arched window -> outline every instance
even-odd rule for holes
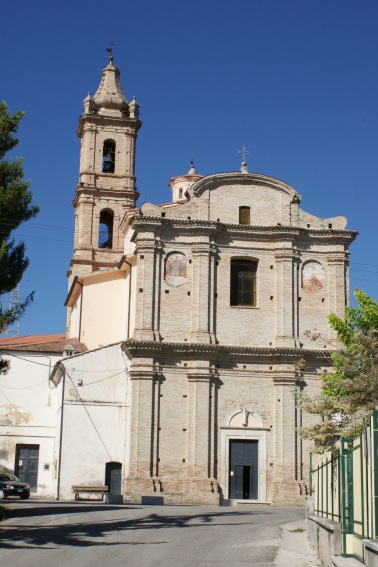
[[[116,145],[114,140],[105,140],[103,147],[103,157],[102,172],[109,173],[114,173],[115,169],[115,151]]]
[[[99,230],[99,240],[98,244],[99,248],[106,248],[111,249],[113,244],[112,240],[113,238],[113,214],[108,211],[103,211],[100,213]]]
[[[240,259],[231,259],[230,286],[230,306],[243,306],[256,307],[256,283],[257,263],[258,262]]]

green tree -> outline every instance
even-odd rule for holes
[[[313,439],[320,450],[325,449],[334,450],[336,442],[342,437],[354,437],[362,432],[368,423],[371,411],[378,407],[378,303],[361,290],[356,290],[354,294],[357,303],[357,307],[346,307],[344,320],[333,313],[329,317],[329,322],[343,346],[341,350],[332,353],[333,372],[322,374],[322,391],[315,399],[302,394],[299,398],[303,410],[308,413],[320,416],[322,420],[312,426],[302,429],[301,433],[304,438]]]
[[[5,157],[6,153],[10,151],[18,144],[19,140],[14,137],[24,113],[20,111],[11,115],[6,104],[3,100],[0,104],[0,297],[5,293],[9,292],[16,287],[29,263],[28,259],[25,255],[25,246],[23,242],[16,243],[11,234],[21,223],[30,219],[38,213],[39,207],[32,204],[32,194],[29,188],[30,182],[23,179],[23,158],[14,159]],[[33,298],[32,292],[18,308],[2,310],[0,308],[0,330],[4,329],[22,315],[26,308]],[[7,362],[0,358],[0,373],[6,372],[9,366]]]

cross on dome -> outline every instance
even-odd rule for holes
[[[246,160],[246,155],[251,153],[246,149],[245,145],[243,145],[241,150],[238,150],[238,153],[242,154],[241,172],[244,173],[248,173],[248,170]]]

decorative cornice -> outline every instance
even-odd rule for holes
[[[266,226],[256,225],[249,225],[224,223],[213,221],[197,219],[188,219],[170,218],[150,216],[145,216],[140,214],[135,216],[131,219],[131,223],[134,228],[138,226],[142,227],[146,223],[152,225],[170,227],[179,226],[186,228],[201,227],[219,231],[234,231],[248,233],[252,233],[256,232],[263,233],[269,233],[299,235],[330,237],[346,237],[349,239],[353,239],[358,235],[358,231],[346,229],[345,230],[337,229],[320,229],[304,228],[295,226],[281,225]]]
[[[150,381],[155,379],[157,375],[156,372],[148,370],[133,370],[129,371],[130,380],[148,380]]]
[[[187,376],[189,382],[197,382],[208,383],[212,380],[214,379],[214,375],[210,372],[211,373],[207,373],[191,372],[193,373],[188,373]]]
[[[160,354],[172,351],[179,353],[196,353],[216,355],[233,355],[237,356],[250,355],[269,358],[286,356],[294,358],[303,357],[326,359],[330,359],[331,350],[312,350],[301,348],[263,347],[252,347],[232,345],[226,345],[198,343],[178,343],[170,342],[138,341],[133,339],[129,339],[122,344],[122,349],[131,353],[146,352]]]

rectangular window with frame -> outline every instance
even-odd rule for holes
[[[256,307],[256,285],[257,263],[253,261],[235,259],[231,259],[231,266],[230,297],[230,306],[243,306]]]
[[[250,207],[242,206],[240,206],[239,209],[239,224],[248,225],[250,225]]]

